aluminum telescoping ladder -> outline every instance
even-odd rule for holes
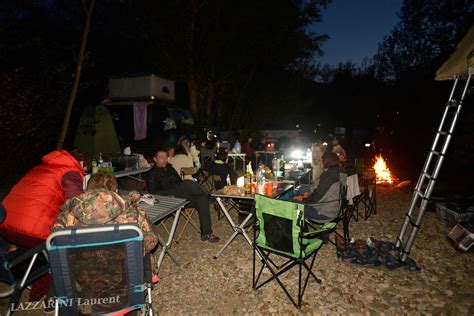
[[[421,222],[433,190],[453,133],[462,105],[464,98],[469,87],[470,80],[472,74],[469,73],[459,99],[454,98],[456,92],[460,93],[456,90],[460,77],[456,78],[447,104],[444,112],[437,132],[414,191],[409,209],[396,240],[396,246],[400,253],[400,258],[403,263],[406,260],[416,237],[417,233],[421,226]],[[407,239],[406,237],[407,231],[410,225],[412,228]],[[417,203],[421,200],[420,206],[417,211]]]

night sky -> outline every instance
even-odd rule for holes
[[[328,5],[327,10],[322,10],[322,22],[315,25],[314,30],[320,33],[329,35],[330,39],[322,45],[324,55],[316,60],[324,64],[336,65],[340,62],[344,62],[348,60],[358,64],[366,57],[371,58],[377,51],[378,43],[382,41],[383,37],[388,35],[399,19],[397,14],[402,4],[402,0],[334,0]]]

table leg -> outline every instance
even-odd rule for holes
[[[238,234],[242,234],[251,247],[253,246],[253,242],[247,234],[245,227],[250,220],[252,219],[253,215],[252,213],[249,213],[242,223],[239,225],[236,224],[231,217],[227,209],[223,203],[221,198],[217,197],[216,199],[218,203],[225,215],[231,226],[234,231],[234,232],[226,242],[222,248],[218,251],[214,257],[215,260],[219,256],[235,238]]]
[[[181,208],[176,211],[176,212],[174,216],[173,224],[172,224],[168,238],[168,239],[164,245],[159,257],[157,264],[157,265],[158,274],[160,269],[163,260],[166,253],[168,253],[175,263],[178,263],[173,258],[168,252],[171,245],[176,230],[177,224],[178,223],[181,211]]]
[[[166,252],[166,253],[172,260],[177,266],[179,266],[179,262],[177,260],[172,254],[170,250],[168,249]],[[164,240],[158,232],[158,241],[161,247],[164,248],[165,243]]]

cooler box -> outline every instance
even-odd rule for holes
[[[461,212],[455,211],[449,208],[443,203],[437,203],[436,208],[436,213],[438,218],[442,221],[448,226],[450,227],[462,221],[468,222],[474,220],[474,206],[468,207],[465,212]]]

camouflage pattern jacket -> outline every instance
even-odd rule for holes
[[[54,229],[77,226],[84,226],[106,224],[112,224],[137,223],[143,233],[144,239],[144,248],[145,252],[149,252],[155,248],[159,240],[157,228],[153,225],[144,211],[135,205],[131,204],[116,193],[105,189],[97,189],[87,191],[66,201],[61,208],[62,212],[59,215],[54,226]],[[156,269],[156,262],[152,254],[152,269]]]

